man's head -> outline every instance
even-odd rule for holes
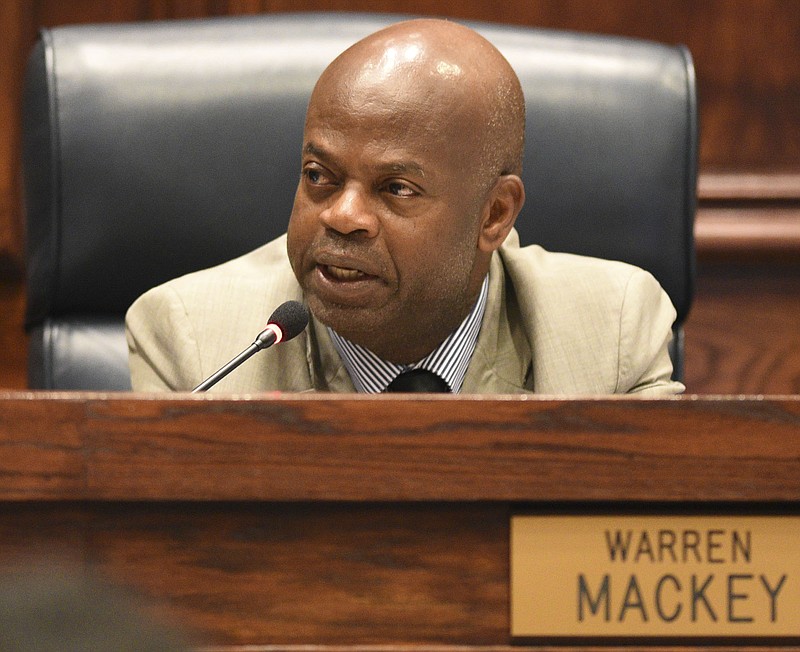
[[[469,28],[447,21],[430,19],[401,22],[371,35],[345,51],[322,74],[312,94],[305,123],[301,177],[288,230],[288,254],[314,316],[345,337],[394,362],[413,363],[434,349],[464,318],[473,305],[492,256],[509,232],[525,199],[520,175],[524,133],[524,101],[517,77],[505,59],[491,44]]]

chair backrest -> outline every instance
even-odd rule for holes
[[[126,309],[141,292],[170,278],[232,258],[284,232],[299,174],[300,145],[307,98],[320,72],[339,52],[361,37],[402,17],[370,14],[306,13],[110,25],[69,26],[43,30],[29,61],[25,85],[23,160],[27,218],[28,326],[30,333],[30,387],[52,389],[129,389],[123,320]],[[499,47],[517,71],[526,93],[528,119],[524,177],[528,199],[517,225],[523,244],[537,242],[548,248],[628,261],[650,270],[661,282],[678,310],[675,362],[680,377],[682,341],[680,328],[691,304],[694,272],[693,230],[697,147],[695,83],[691,57],[685,48],[629,39],[488,24],[469,23]]]

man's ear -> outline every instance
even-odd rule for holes
[[[478,242],[478,248],[482,251],[490,253],[497,249],[505,240],[513,226],[525,200],[525,192],[523,183],[518,175],[504,175],[498,178],[490,192],[484,207],[484,212]]]

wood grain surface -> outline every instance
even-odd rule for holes
[[[191,632],[200,649],[305,652],[510,651],[509,606],[509,516],[513,510],[729,513],[796,509],[800,498],[800,398],[550,399],[440,397],[256,397],[6,392],[0,395],[0,567],[37,570],[68,564],[94,572],[135,593],[153,618]]]
[[[704,398],[690,396],[648,400],[609,398],[577,400],[516,397],[429,397],[419,398],[354,396],[249,398],[178,395],[168,397],[128,395],[0,393],[0,497],[12,500],[78,500],[445,501],[608,500],[705,501],[800,500],[800,397]]]
[[[795,255],[795,263],[782,265],[722,263],[701,265],[696,287],[696,299],[685,328],[686,350],[685,381],[689,392],[715,392],[721,394],[800,394],[800,256]]]

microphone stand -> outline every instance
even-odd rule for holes
[[[205,391],[211,387],[255,354],[255,353],[272,345],[278,341],[282,334],[277,326],[273,324],[268,324],[267,328],[262,331],[251,345],[213,374],[194,388],[191,393],[196,393]]]

